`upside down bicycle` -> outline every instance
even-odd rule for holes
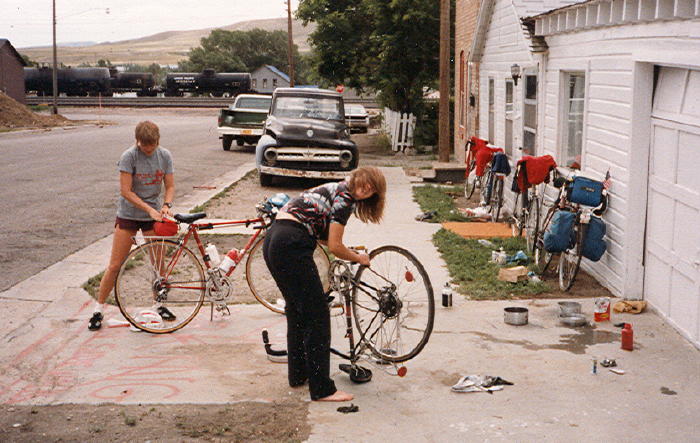
[[[348,340],[349,350],[345,353],[331,347],[332,353],[344,359],[349,360],[350,364],[341,364],[340,369],[349,374],[352,381],[359,383],[368,382],[372,376],[372,371],[357,364],[362,359],[392,369],[387,371],[394,375],[405,376],[407,369],[399,364],[414,358],[426,345],[433,329],[434,319],[434,301],[432,285],[425,269],[415,256],[408,251],[397,246],[383,246],[370,252],[371,266],[361,266],[339,259],[332,261],[329,272],[330,297],[339,297],[345,319],[345,336]],[[274,357],[284,357],[286,351],[272,349],[266,331],[263,331],[263,340],[267,354],[274,361]]]

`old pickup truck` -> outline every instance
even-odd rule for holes
[[[220,110],[218,121],[218,129],[219,137],[222,141],[223,150],[229,151],[234,139],[239,147],[247,143],[253,145],[259,140],[263,133],[263,126],[268,114],[272,98],[268,95],[242,94],[237,96],[235,101],[229,108]]]
[[[265,123],[264,135],[260,139],[256,147],[256,165],[259,172],[260,184],[264,186],[270,186],[274,176],[306,177],[316,178],[339,179],[345,178],[357,166],[359,158],[357,147],[350,137],[345,121],[344,105],[342,95],[334,91],[312,88],[277,88],[273,93],[270,113]]]

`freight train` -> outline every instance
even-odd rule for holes
[[[167,74],[164,85],[157,85],[152,73],[134,72],[118,72],[114,69],[102,68],[58,68],[58,93],[70,96],[111,96],[115,93],[136,92],[136,96],[155,96],[162,92],[167,96],[182,96],[186,93],[219,97],[233,97],[241,93],[256,92],[251,89],[251,75],[247,73],[217,73],[211,69],[206,69],[201,73],[175,73]],[[53,94],[52,81],[52,68],[42,67],[40,68],[24,68],[26,93],[41,96]]]

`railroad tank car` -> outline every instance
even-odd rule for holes
[[[137,97],[148,96],[156,96],[158,91],[153,74],[148,72],[118,72],[114,69],[110,69],[111,79],[111,87],[113,92],[136,92]]]
[[[108,96],[112,95],[110,76],[108,68],[59,68],[57,72],[57,78],[58,94],[62,93],[68,96],[95,96],[99,95]],[[52,79],[52,68],[48,67],[42,67],[40,68],[24,68],[25,78],[25,93],[35,92],[39,96],[53,94]]]
[[[250,92],[252,82],[250,73],[217,73],[212,69],[206,69],[200,73],[171,73],[166,76],[165,96],[182,96],[184,92],[187,92],[218,97],[225,96],[235,96],[241,93],[245,93]]]

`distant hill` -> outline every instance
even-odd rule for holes
[[[136,39],[114,42],[105,42],[82,47],[64,46],[58,46],[58,61],[70,66],[76,66],[82,63],[96,64],[98,59],[107,59],[114,64],[134,63],[147,65],[152,63],[173,65],[186,58],[190,49],[200,45],[200,39],[209,35],[213,29],[238,30],[246,31],[257,28],[269,31],[280,30],[287,31],[287,18],[277,18],[241,22],[222,27],[185,31],[168,31]],[[294,20],[293,25],[293,32],[294,42],[298,47],[300,52],[309,52],[309,47],[307,40],[309,35],[315,28],[313,24],[303,27],[300,21]],[[40,63],[50,63],[52,59],[52,51],[50,47],[17,48],[19,52]]]

